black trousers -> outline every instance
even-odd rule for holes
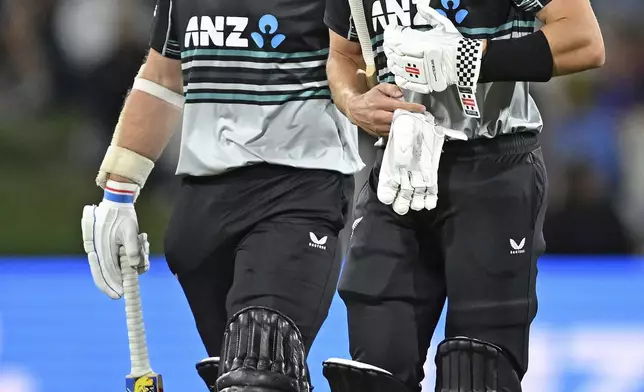
[[[419,384],[424,377],[423,366],[432,336],[447,298],[446,337],[466,336],[494,343],[505,350],[520,377],[526,372],[528,364],[528,338],[530,325],[537,312],[537,300],[535,287],[537,258],[546,250],[542,230],[546,206],[547,176],[537,137],[528,133],[489,140],[445,143],[439,171],[439,196],[437,208],[399,216],[390,207],[379,202],[376,195],[377,183],[382,156],[380,151],[369,180],[358,197],[355,223],[348,256],[340,281],[339,292],[347,307],[349,327],[350,351],[353,359],[389,370],[413,390],[420,390]]]
[[[169,224],[165,242],[166,259],[170,268],[177,276],[192,310],[198,331],[209,355],[219,357],[225,325],[234,313],[248,306],[265,306],[282,312],[296,323],[302,334],[308,351],[328,312],[337,283],[341,264],[342,250],[338,243],[338,235],[347,218],[348,206],[353,194],[353,178],[335,172],[320,170],[307,170],[263,164],[235,170],[224,175],[209,177],[186,177],[183,181],[179,196]]]

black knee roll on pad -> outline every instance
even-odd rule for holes
[[[306,364],[304,343],[300,332],[294,322],[280,312],[264,307],[249,307],[240,311],[233,316],[226,327],[222,349],[219,374],[216,384],[218,392],[309,392],[311,388]]]
[[[521,392],[521,385],[518,377],[510,362],[500,347],[490,343],[466,337],[447,338],[439,344],[435,360],[436,366],[436,387],[435,392]]]
[[[383,369],[367,364],[361,362],[337,358],[331,358],[323,362],[323,373],[329,384],[331,392],[409,392],[409,389],[389,372]]]
[[[220,357],[210,357],[202,360],[196,364],[196,370],[207,386],[210,392],[216,392],[216,383],[219,373],[219,369]]]

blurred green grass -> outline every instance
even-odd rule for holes
[[[80,162],[67,154],[77,119],[73,113],[62,113],[38,120],[21,121],[17,124],[0,124],[0,205],[0,254],[19,255],[46,254],[83,254],[83,249],[80,224],[83,206],[87,204],[98,204],[102,198],[102,191],[94,185],[97,168]],[[136,204],[141,230],[149,233],[152,253],[162,252],[163,235],[170,213],[169,206],[144,191]]]

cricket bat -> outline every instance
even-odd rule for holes
[[[123,247],[120,251],[121,263],[121,270],[123,281],[125,304],[127,326],[131,367],[130,374],[126,376],[126,392],[163,392],[163,387],[162,376],[153,372],[150,364],[146,339],[146,334],[143,320],[139,284],[139,279],[137,271],[129,266],[128,260],[122,260],[126,257]]]
[[[362,55],[366,65],[365,74],[368,88],[370,89],[376,86],[378,83],[376,72],[375,60],[375,56],[372,45],[366,17],[364,9],[363,0],[348,0],[354,25],[357,33],[362,52]]]

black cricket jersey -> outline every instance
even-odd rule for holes
[[[537,107],[529,93],[529,82],[495,82],[478,84],[476,96],[481,110],[481,119],[467,117],[463,112],[458,94],[455,87],[450,87],[446,91],[425,96],[423,103],[442,126],[464,131],[470,139],[479,138],[491,138],[501,134],[524,132],[539,133],[542,128],[542,120]],[[552,0],[431,0],[431,6],[450,19],[458,30],[467,38],[495,40],[517,38],[533,33],[536,27],[536,14]],[[371,41],[376,57],[375,61],[380,82],[394,83],[394,76],[388,71],[386,57],[382,48],[384,28],[391,23],[403,26],[411,26],[422,30],[431,28],[417,12],[415,0],[363,0],[364,9],[371,37]],[[352,41],[358,40],[352,21],[348,0],[327,0],[325,22],[329,28],[338,34]]]

